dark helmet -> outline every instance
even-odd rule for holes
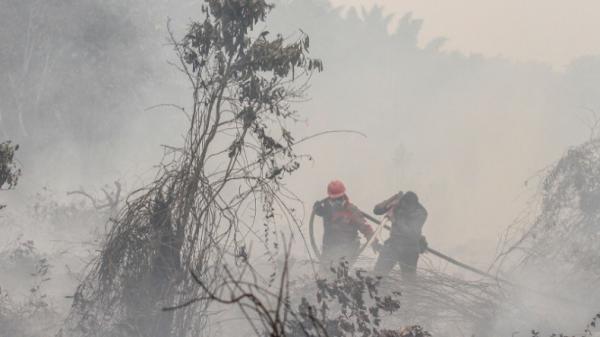
[[[403,196],[401,200],[401,203],[406,207],[414,207],[418,205],[419,201],[418,196],[412,191],[407,191]]]

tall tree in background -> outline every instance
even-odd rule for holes
[[[153,31],[141,23],[150,24],[149,11],[144,9],[146,5],[135,0],[117,1],[84,0],[80,1],[60,0],[7,0],[2,2],[0,40],[3,45],[11,46],[0,51],[0,137],[11,139],[24,146],[51,143],[66,139],[88,144],[114,135],[126,116],[126,110],[122,108],[128,97],[133,96],[150,75],[151,53],[144,53],[151,45],[147,38]]]
[[[9,141],[5,141],[7,142],[0,143],[0,190],[11,189],[17,185],[18,179],[21,174],[21,170],[15,162],[14,156],[19,147],[18,145],[14,145]],[[0,210],[6,206],[4,205],[0,205]]]
[[[308,57],[309,38],[303,35],[290,43],[280,35],[274,36],[267,31],[254,31],[258,24],[262,24],[273,6],[262,0],[208,0],[202,8],[203,20],[191,24],[185,36],[180,42],[173,38],[174,47],[180,61],[178,67],[188,79],[192,89],[191,109],[182,109],[190,120],[183,147],[171,149],[154,182],[143,190],[133,195],[114,223],[99,258],[93,265],[90,273],[78,288],[71,313],[60,335],[111,336],[190,336],[199,334],[205,319],[204,305],[189,307],[184,310],[162,313],[161,308],[178,304],[190,295],[201,296],[189,273],[191,268],[209,288],[222,277],[218,267],[229,262],[226,257],[235,254],[244,244],[245,233],[257,230],[243,220],[251,218],[263,218],[265,227],[275,226],[275,214],[281,211],[293,217],[286,205],[281,183],[284,176],[298,169],[300,157],[294,151],[295,142],[286,125],[295,119],[296,113],[290,105],[293,101],[302,97],[311,73],[322,69],[321,61]],[[247,205],[263,205],[249,214],[245,212]]]

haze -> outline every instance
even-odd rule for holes
[[[300,118],[287,126],[296,140],[322,134],[296,146],[296,152],[306,154],[299,170],[284,178],[284,186],[295,193],[300,203],[294,202],[303,235],[307,233],[307,222],[313,202],[325,198],[327,183],[336,178],[346,183],[348,198],[365,211],[400,190],[414,190],[430,214],[423,230],[431,246],[483,270],[494,259],[499,238],[514,221],[531,226],[536,215],[541,183],[552,166],[572,149],[600,135],[600,2],[590,1],[360,0],[279,0],[263,29],[294,38],[300,29],[310,36],[310,55],[322,59],[325,70],[312,76],[305,100],[293,104]],[[54,266],[46,286],[63,319],[68,312],[72,295],[88,264],[100,251],[109,218],[119,214],[117,205],[96,208],[82,192],[105,202],[102,187],[114,192],[114,180],[123,183],[123,196],[151,182],[167,146],[180,147],[189,122],[178,107],[190,106],[190,84],[170,63],[176,58],[168,41],[167,21],[176,38],[182,37],[190,21],[200,19],[200,1],[178,0],[74,1],[0,0],[0,42],[12,47],[0,49],[0,138],[21,145],[17,155],[23,174],[16,189],[0,193],[0,203],[8,206],[0,212],[0,285],[10,293],[28,295],[31,270],[16,267],[11,257],[27,242],[34,242],[35,253]],[[548,303],[535,298],[518,309],[542,314],[532,317],[508,309],[497,317],[502,333],[542,326],[549,329],[577,329],[596,313],[595,304],[552,310],[542,307]],[[472,275],[426,254],[423,261],[470,282]],[[599,220],[600,191],[591,191],[591,214],[585,219]],[[588,294],[583,282],[561,288],[584,299]],[[532,274],[526,280],[533,288],[554,276]],[[307,249],[296,236],[295,258],[308,259]],[[577,317],[564,322],[555,317],[567,313]],[[597,280],[596,266],[585,279]],[[542,310],[527,310],[537,304]]]
[[[600,54],[600,37],[597,33],[600,29],[600,3],[592,0],[565,1],[555,0],[543,0],[521,1],[517,0],[495,1],[462,0],[448,1],[420,0],[331,0],[335,6],[350,6],[370,8],[374,5],[382,6],[387,13],[399,16],[412,11],[414,17],[424,20],[420,43],[422,45],[432,38],[439,37],[448,38],[444,50],[481,54],[487,56],[503,56],[516,61],[534,61],[546,63],[561,69],[577,58],[585,55]]]

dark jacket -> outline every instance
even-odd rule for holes
[[[428,215],[426,209],[419,203],[409,208],[401,202],[402,194],[400,193],[374,206],[374,213],[377,215],[387,214],[392,223],[390,234],[390,240],[399,242],[404,245],[413,245],[418,248],[422,239],[422,229]]]
[[[329,203],[328,198],[315,203],[314,210],[316,215],[323,217],[324,230],[323,241],[323,247],[331,245],[338,245],[358,243],[359,239],[358,232],[362,233],[368,240],[374,233],[372,228],[366,221],[364,217],[358,208],[347,200],[343,207],[336,209]]]

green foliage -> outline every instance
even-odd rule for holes
[[[17,165],[14,160],[15,152],[19,149],[19,145],[14,145],[9,141],[0,143],[0,189],[9,189],[14,187],[17,183],[19,177],[21,173],[21,169]]]
[[[332,280],[322,279],[317,281],[316,305],[310,304],[309,299],[303,298],[298,308],[299,319],[290,322],[292,332],[290,336],[321,336],[325,334],[330,337],[359,336],[384,336],[384,331],[381,327],[382,313],[392,314],[400,310],[399,293],[395,292],[390,295],[381,296],[378,291],[380,279],[367,275],[365,271],[356,270],[354,277],[350,273],[348,263],[342,263],[335,271],[335,276]]]
[[[227,276],[218,285],[210,287],[197,275],[192,273],[194,279],[203,291],[201,295],[176,306],[162,309],[168,312],[192,306],[206,298],[223,305],[238,305],[256,336],[285,337],[348,337],[352,336],[371,337],[430,337],[431,335],[419,326],[408,326],[401,329],[382,329],[383,314],[397,314],[400,307],[399,299],[400,293],[394,292],[390,295],[379,295],[380,279],[367,275],[365,271],[356,270],[353,276],[349,272],[348,263],[342,264],[334,271],[335,276],[331,279],[317,279],[315,293],[316,303],[312,303],[307,297],[301,297],[298,305],[293,304],[298,297],[292,296],[289,288],[288,247],[285,251],[285,259],[279,282],[279,289],[275,291],[271,290],[272,281],[266,289],[260,285],[254,271],[249,271],[252,275],[247,281],[239,276],[235,276],[224,267]]]
[[[301,76],[323,69],[322,61],[308,57],[309,37],[304,35],[296,41],[288,43],[279,33],[271,39],[268,30],[258,33],[253,31],[266,17],[273,6],[264,1],[222,1],[211,0],[201,7],[206,19],[191,25],[179,48],[181,59],[187,66],[185,70],[197,89],[195,96],[199,99],[195,103],[202,108],[204,128],[211,129],[213,136],[224,129],[231,128],[238,130],[230,144],[227,154],[229,158],[237,158],[249,145],[258,149],[257,159],[260,166],[266,168],[261,176],[270,180],[295,170],[299,167],[292,150],[294,139],[282,121],[293,117],[295,112],[290,106],[290,101],[301,96],[304,89],[290,86]],[[284,163],[277,162],[281,154],[289,160]],[[213,117],[223,125],[217,125],[210,123]]]
[[[12,145],[11,141],[7,141],[0,144],[0,190],[7,189],[11,189],[15,187],[21,174],[21,170],[15,162],[15,157],[14,159],[15,152],[19,149],[19,145]],[[0,205],[0,209],[4,208],[4,205]]]

